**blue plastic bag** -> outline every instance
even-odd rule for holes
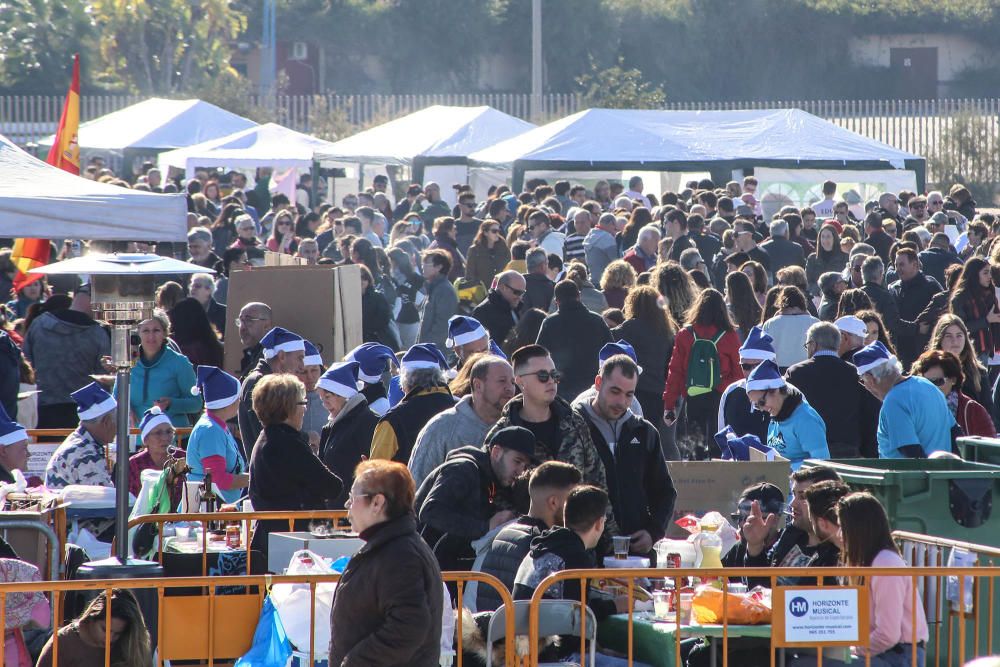
[[[285,667],[292,654],[292,649],[278,614],[269,596],[265,599],[261,612],[250,650],[235,663],[234,667]]]

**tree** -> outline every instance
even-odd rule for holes
[[[929,186],[945,191],[954,183],[962,183],[969,189],[980,205],[992,206],[997,193],[996,178],[996,166],[997,140],[995,134],[995,118],[966,109],[951,116],[947,128],[941,134],[939,140],[928,147],[927,163],[929,174],[934,178]]]
[[[245,18],[226,0],[94,0],[92,10],[100,32],[100,52],[103,68],[102,77],[105,81],[145,94],[167,95],[190,91],[202,84],[230,71],[229,60],[233,43],[245,28]]]
[[[73,54],[77,52],[87,54],[94,37],[94,23],[82,0],[0,0],[0,87],[27,93],[64,94],[69,82]],[[84,55],[82,62],[83,77],[86,81],[90,63]]]
[[[660,86],[654,86],[643,78],[642,72],[636,68],[626,69],[623,58],[619,57],[617,64],[610,68],[600,70],[594,61],[590,62],[590,72],[575,79],[583,91],[583,107],[594,107],[628,109],[649,109],[662,108],[666,98],[664,91]]]

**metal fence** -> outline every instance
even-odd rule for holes
[[[996,158],[1000,144],[1000,98],[978,99],[886,100],[839,100],[704,102],[670,102],[663,107],[669,110],[721,110],[798,108],[865,136],[930,159],[928,181],[949,180],[957,176],[981,182],[1000,183],[1000,161]],[[336,115],[340,126],[353,130],[362,129],[435,104],[467,106],[487,105],[517,117],[545,122],[577,112],[584,107],[581,96],[573,93],[543,95],[539,117],[531,119],[531,95],[511,93],[471,93],[467,94],[278,96],[273,111],[266,112],[279,122],[293,129],[310,132],[317,123]],[[0,132],[19,145],[28,145],[53,132],[58,122],[63,98],[59,96],[0,95]],[[81,117],[86,121],[139,101],[137,96],[82,96]],[[253,98],[250,105],[264,110],[260,99]]]

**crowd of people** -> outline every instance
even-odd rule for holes
[[[210,476],[228,504],[248,497],[256,511],[345,508],[366,545],[347,567],[334,602],[333,621],[353,620],[334,632],[331,663],[366,661],[373,651],[391,651],[398,664],[437,664],[427,638],[440,631],[440,570],[477,570],[496,575],[518,598],[530,597],[537,583],[554,570],[594,566],[617,535],[627,537],[633,555],[649,556],[673,518],[675,494],[666,461],[719,457],[728,438],[775,450],[792,468],[792,524],[779,534],[775,522],[787,492],[759,487],[745,491],[741,543],[726,558],[730,565],[880,565],[901,563],[887,535],[855,525],[877,515],[877,499],[848,491],[804,460],[949,456],[959,435],[996,436],[1000,350],[1000,221],[982,212],[962,185],[943,193],[884,193],[859,209],[836,197],[837,183],[823,183],[824,199],[804,209],[788,206],[764,221],[753,176],[724,184],[694,180],[679,192],[649,193],[640,178],[585,186],[532,180],[519,195],[500,185],[481,203],[469,187],[456,188],[456,207],[444,203],[437,183],[411,184],[395,202],[388,179],[378,176],[370,189],[315,208],[305,188],[293,200],[230,179],[225,196],[216,177],[202,173],[184,184],[190,207],[187,244],[135,244],[135,249],[180,257],[212,271],[162,283],[153,315],[139,324],[128,406],[143,448],[129,460],[132,476],[185,456],[192,481]],[[43,483],[55,490],[71,484],[114,485],[104,455],[115,434],[116,399],[90,375],[106,373],[111,338],[91,311],[89,285],[60,279],[21,285],[6,308],[0,360],[6,367],[3,429],[17,435],[0,439],[0,478],[27,462],[22,426],[73,429],[49,461]],[[226,310],[230,270],[259,263],[265,251],[294,254],[308,264],[355,265],[360,268],[363,343],[342,359],[325,358],[317,346],[282,325],[267,303],[251,302]],[[897,624],[869,648],[880,659],[925,630],[882,611],[906,588],[883,583],[873,616]],[[470,587],[464,599],[472,610],[492,612],[500,600],[482,587]],[[181,188],[149,168],[134,187],[163,191]],[[240,340],[240,368],[223,370],[222,337]],[[265,569],[269,526],[256,526],[253,564]],[[405,643],[390,646],[374,636],[390,620]],[[400,600],[406,612],[385,620],[380,596]],[[599,618],[621,607],[613,598],[591,604]],[[175,430],[193,425],[184,451],[174,445]],[[82,253],[81,244],[69,240],[54,257]],[[38,386],[37,401],[17,398],[25,385]],[[580,600],[568,582],[550,595]],[[90,253],[111,249],[92,241]]]

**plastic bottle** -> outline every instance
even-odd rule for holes
[[[701,535],[699,541],[700,555],[701,555],[699,567],[704,569],[715,568],[722,568],[721,556],[722,542],[720,537],[717,533],[718,525],[701,524]]]

